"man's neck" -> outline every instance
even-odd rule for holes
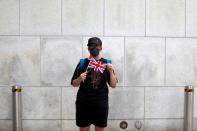
[[[95,57],[90,55],[88,58],[90,59],[93,58],[97,60],[100,60],[101,58],[101,56],[99,55]]]

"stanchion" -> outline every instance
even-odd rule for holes
[[[192,131],[193,129],[193,115],[194,99],[194,88],[190,85],[191,86],[186,86],[185,89],[185,96],[184,107],[185,105],[184,110],[184,131]]]
[[[13,104],[13,131],[22,131],[22,110],[21,106],[22,108],[21,104],[22,106],[21,97],[21,90],[22,90],[20,85],[13,85],[12,88]]]

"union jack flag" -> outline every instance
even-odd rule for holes
[[[103,63],[100,61],[97,62],[94,58],[92,58],[89,63],[88,66],[88,68],[93,68],[95,72],[96,71],[100,71],[102,74],[105,69],[107,64],[105,63]]]

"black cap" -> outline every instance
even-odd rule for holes
[[[100,46],[102,46],[102,42],[100,38],[96,37],[92,37],[88,39],[88,43],[87,46],[91,46],[93,44],[100,44]]]

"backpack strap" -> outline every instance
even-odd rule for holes
[[[111,59],[107,59],[107,64],[111,64],[112,63]]]
[[[107,69],[107,65],[112,63],[111,59],[105,59],[105,63],[106,61],[105,66]]]
[[[85,59],[80,59],[79,71],[80,69],[81,71],[85,62]]]

